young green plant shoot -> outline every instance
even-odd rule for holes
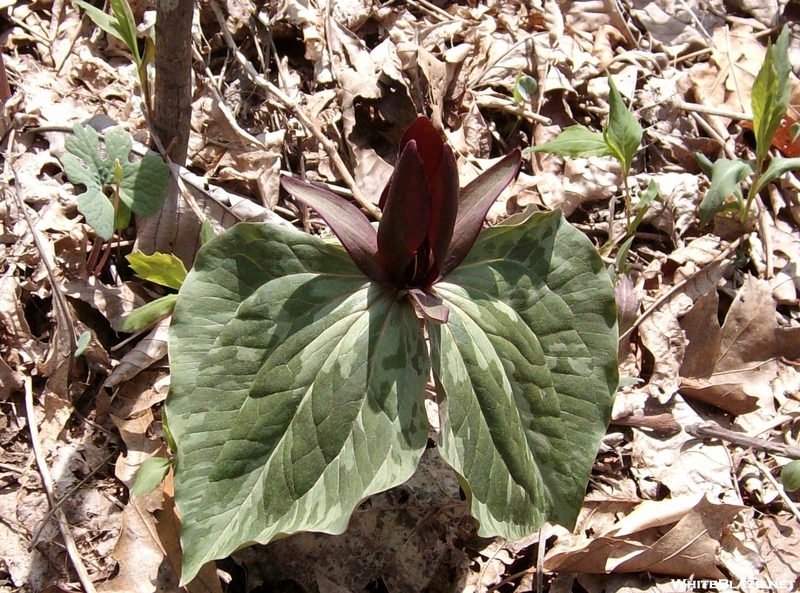
[[[190,581],[204,564],[255,542],[265,543],[300,531],[343,533],[355,507],[370,495],[403,483],[413,474],[428,442],[426,386],[432,375],[439,415],[438,451],[459,476],[480,536],[520,539],[548,520],[572,527],[579,512],[595,454],[605,432],[618,379],[616,309],[612,281],[592,244],[557,212],[526,215],[493,228],[482,229],[488,208],[517,175],[521,157],[515,150],[460,191],[455,156],[429,120],[420,117],[404,134],[395,171],[380,199],[382,215],[377,231],[360,210],[340,196],[305,182],[285,178],[282,186],[297,200],[318,211],[342,245],[271,224],[239,224],[204,245],[181,288],[173,317],[170,339],[171,388],[164,412],[176,446],[175,494],[182,521],[183,583]]]

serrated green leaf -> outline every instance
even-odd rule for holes
[[[412,474],[428,441],[423,397],[429,370],[426,344],[412,305],[389,288],[371,285],[343,251],[307,235],[268,224],[240,224],[203,246],[181,290],[171,326],[170,347],[172,382],[166,408],[177,452],[175,483],[176,503],[182,515],[183,582],[189,582],[206,561],[226,556],[241,546],[305,530],[340,533],[346,528],[350,514],[364,497],[403,482]]]
[[[753,129],[756,139],[756,153],[760,164],[767,155],[774,135],[786,113],[790,99],[791,91],[789,84],[789,73],[791,68],[788,58],[788,28],[784,27],[775,44],[769,44],[764,62],[753,84],[751,95],[751,106],[753,113]]]
[[[133,332],[144,329],[153,325],[173,312],[177,299],[177,295],[170,294],[150,302],[132,311],[125,319],[120,327],[120,331]]]
[[[767,185],[787,172],[796,170],[800,170],[800,158],[794,158],[774,157],[770,162],[766,170],[761,175],[756,183],[753,191],[757,193],[764,189]]]
[[[641,144],[643,131],[639,123],[634,116],[628,109],[611,76],[607,78],[610,86],[609,97],[609,119],[603,133],[604,139],[612,153],[622,166],[624,176],[630,169],[633,158]]]
[[[597,132],[593,132],[583,125],[575,125],[565,129],[554,139],[540,146],[530,147],[525,150],[526,153],[537,152],[543,152],[563,156],[573,157],[608,156],[612,154],[602,134]]]
[[[130,496],[140,496],[152,492],[161,484],[168,472],[171,466],[171,462],[167,459],[162,457],[151,457],[142,463],[137,472],[135,482],[130,492]]]
[[[705,226],[722,208],[726,199],[737,192],[741,192],[739,184],[751,174],[753,170],[749,163],[737,160],[719,159],[711,167],[711,185],[700,203],[699,210],[701,227]]]
[[[793,460],[783,467],[780,476],[781,481],[785,489],[790,492],[793,492],[800,489],[800,460]]]
[[[182,261],[172,253],[164,253],[158,252],[148,255],[138,251],[125,256],[134,272],[139,278],[174,289],[180,289],[187,275],[186,269]]]
[[[464,263],[435,288],[451,312],[446,325],[429,325],[434,375],[442,398],[440,452],[459,474],[468,491],[473,516],[480,522],[479,535],[518,539],[533,532],[544,521],[554,521],[571,528],[577,518],[594,458],[610,417],[612,398],[618,381],[616,311],[613,284],[592,244],[557,213],[536,214],[519,226],[499,226],[485,231]]]

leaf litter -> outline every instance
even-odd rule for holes
[[[226,39],[210,7],[200,8],[190,159],[191,168],[177,171],[203,217],[220,231],[241,220],[275,220],[319,231],[324,225],[278,191],[281,171],[300,171],[347,194],[354,189],[333,155],[342,158],[362,195],[378,196],[393,168],[400,134],[419,113],[427,113],[455,149],[463,185],[512,147],[539,146],[576,123],[601,132],[608,111],[607,69],[646,132],[644,146],[634,157],[628,185],[644,189],[652,179],[658,190],[630,246],[624,302],[633,325],[620,343],[620,366],[630,381],[618,393],[612,423],[598,456],[580,522],[572,533],[550,525],[526,542],[478,541],[454,477],[429,449],[426,462],[409,483],[365,501],[344,536],[303,535],[238,552],[188,585],[188,591],[248,590],[277,581],[309,591],[535,591],[538,570],[549,590],[668,590],[674,577],[798,583],[799,493],[786,493],[775,479],[790,459],[761,449],[689,434],[687,427],[707,422],[767,441],[796,445],[800,431],[799,315],[800,185],[791,173],[763,192],[758,225],[742,229],[717,217],[711,230],[697,228],[697,207],[708,186],[692,153],[699,150],[710,159],[747,157],[750,92],[775,24],[791,17],[791,5],[746,2],[515,2],[371,4],[357,1],[317,6],[290,0],[282,8],[231,0],[220,10],[233,37]],[[110,257],[99,275],[87,266],[95,235],[78,213],[78,202],[58,161],[71,127],[101,113],[133,135],[135,159],[148,137],[129,56],[70,5],[61,5],[55,19],[39,3],[2,4],[7,31],[1,53],[15,94],[3,104],[4,164],[0,210],[0,326],[0,575],[2,591],[72,591],[84,577],[97,591],[176,591],[181,555],[170,478],[151,494],[130,498],[134,471],[146,459],[167,449],[160,408],[170,382],[163,323],[142,336],[120,334],[121,323],[133,309],[162,295],[164,290],[135,276],[123,256],[156,240],[127,230],[105,247]],[[601,247],[608,235],[608,201],[622,192],[624,173],[612,157],[565,158],[537,153],[488,215],[492,225],[527,207],[561,210]],[[36,422],[45,463],[73,545],[64,541],[31,445],[30,422]],[[519,72],[536,78],[539,90],[520,104],[512,92]],[[72,358],[62,344],[88,330],[91,339],[86,354]],[[800,83],[792,73],[789,117],[798,120]],[[178,224],[171,244],[196,245],[188,225]],[[260,72],[293,103],[280,100],[251,74]],[[180,200],[176,220],[197,216],[189,203]],[[25,209],[41,240],[37,243],[21,209]],[[56,314],[60,294],[67,309]],[[35,414],[24,411],[31,396]]]

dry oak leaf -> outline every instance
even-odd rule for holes
[[[662,501],[645,501],[630,514],[609,530],[583,544],[567,550],[556,548],[545,558],[544,566],[546,570],[557,572],[605,573],[648,572],[684,578],[722,579],[726,577],[717,567],[717,558],[724,529],[744,507],[713,502],[703,495]]]

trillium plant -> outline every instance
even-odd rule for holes
[[[480,535],[520,539],[547,521],[573,526],[580,509],[593,460],[606,428],[618,379],[616,314],[613,284],[592,244],[557,212],[516,216],[493,228],[483,229],[486,211],[519,172],[521,154],[514,150],[460,191],[455,156],[428,119],[420,118],[404,134],[395,171],[380,199],[382,217],[376,229],[361,211],[347,200],[312,184],[287,178],[282,185],[293,198],[317,211],[338,239],[339,244],[270,224],[239,224],[205,244],[180,290],[171,326],[170,349],[172,384],[165,411],[177,451],[175,482],[176,502],[182,517],[183,581],[190,581],[204,564],[252,543],[264,543],[301,531],[343,533],[354,508],[370,495],[400,484],[412,475],[428,443],[425,387],[432,378],[439,415],[438,452],[458,475]]]

